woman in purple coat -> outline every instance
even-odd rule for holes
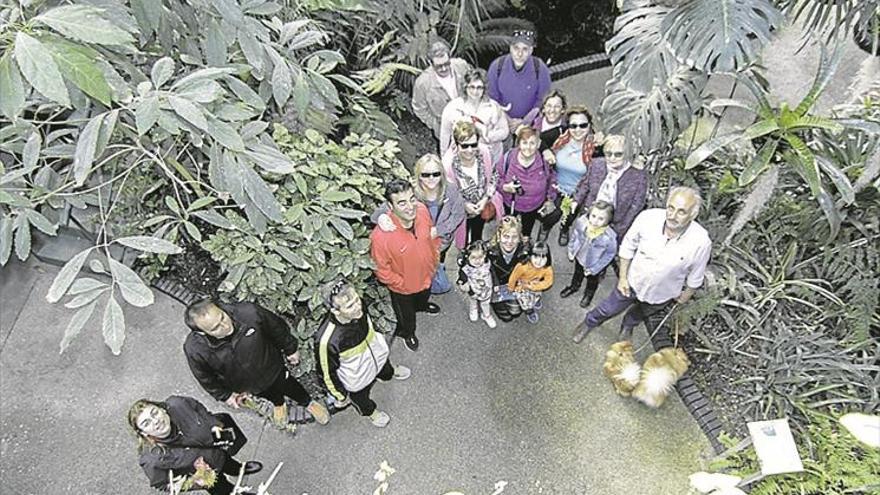
[[[619,244],[637,216],[644,208],[647,190],[647,175],[645,171],[624,160],[625,138],[619,135],[608,135],[604,141],[604,159],[597,158],[577,185],[573,199],[577,204],[590,205],[602,199],[615,207],[610,227],[616,232]]]
[[[554,202],[558,193],[556,187],[557,183],[555,169],[549,166],[538,151],[540,143],[537,131],[533,127],[521,126],[516,132],[516,147],[508,151],[496,165],[496,170],[498,175],[497,190],[501,194],[506,214],[520,216],[523,235],[530,238],[534,224],[540,217],[542,224],[539,235],[539,240],[543,240],[552,225],[545,225],[545,214],[554,209]]]

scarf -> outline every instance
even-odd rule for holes
[[[582,143],[582,151],[581,158],[585,166],[589,166],[596,147],[592,134],[588,134],[584,139]],[[567,130],[559,136],[551,148],[554,153],[569,143],[572,139],[570,134],[570,130]]]
[[[586,234],[589,239],[592,240],[604,234],[608,227],[607,225],[600,227],[594,227],[588,224],[586,230]]]

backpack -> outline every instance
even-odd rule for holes
[[[496,74],[496,81],[500,77],[503,67],[504,62],[512,57],[508,53],[508,55],[503,56],[501,62],[497,65]],[[531,56],[532,63],[536,82],[538,82],[540,78],[539,75],[539,70],[537,62],[537,57]]]

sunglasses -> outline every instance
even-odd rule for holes
[[[424,172],[420,173],[420,177],[423,178],[437,178],[441,177],[442,173],[438,171],[439,172]]]
[[[620,158],[624,156],[624,152],[609,152],[605,154],[607,155],[605,156],[611,157]]]
[[[461,149],[473,149],[478,147],[478,142],[474,142],[472,143],[459,143],[458,146]]]
[[[590,128],[590,124],[588,123],[582,123],[578,124],[569,124],[568,128],[577,129],[586,129]]]

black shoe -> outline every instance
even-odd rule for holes
[[[569,241],[569,232],[565,229],[561,229],[559,235],[558,241],[559,245],[563,247],[567,246],[567,245]]]
[[[440,307],[436,303],[430,302],[429,301],[426,305],[425,309],[422,311],[430,315],[436,315],[440,313],[441,311]]]
[[[566,287],[561,291],[560,296],[562,298],[566,298],[576,293],[580,288],[581,287],[571,285]]]
[[[595,292],[593,291],[586,291],[583,296],[579,303],[580,307],[584,308],[588,308],[594,296]]]
[[[246,461],[244,467],[244,475],[248,475],[257,473],[261,471],[263,467],[262,463],[258,461]]]
[[[413,352],[417,352],[419,347],[419,342],[417,337],[413,336],[414,337],[404,339],[405,346],[411,351]]]

